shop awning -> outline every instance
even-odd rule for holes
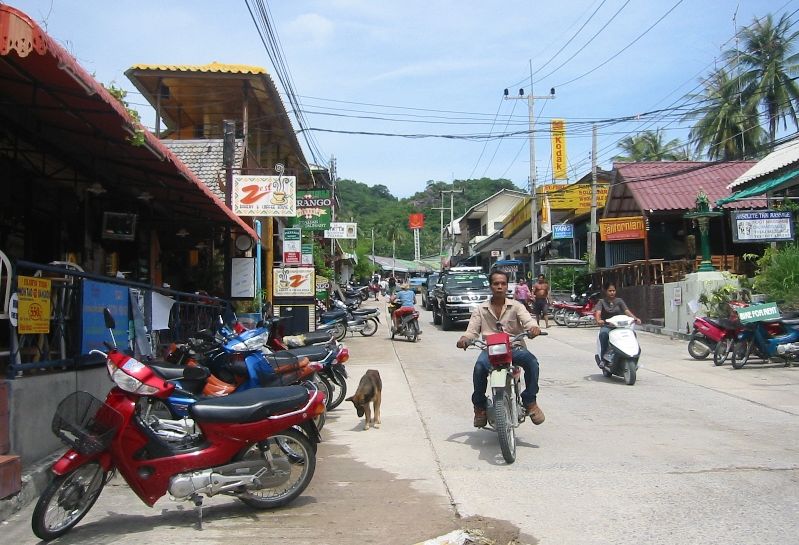
[[[720,206],[731,202],[762,195],[766,193],[777,189],[782,185],[795,180],[799,175],[799,169],[794,169],[775,178],[762,181],[748,188],[739,191],[729,196],[716,201],[716,205]]]

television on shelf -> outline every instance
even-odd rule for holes
[[[102,233],[102,238],[110,240],[135,240],[135,235],[137,218],[137,214],[124,213],[104,212],[103,216]]]

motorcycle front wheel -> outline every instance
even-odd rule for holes
[[[726,361],[732,349],[733,345],[733,338],[723,338],[717,343],[713,353],[713,357],[714,365],[719,366],[723,365]]]
[[[566,312],[564,309],[557,309],[553,315],[553,319],[558,326],[565,326],[566,324],[565,318]]]
[[[732,352],[731,364],[734,369],[740,369],[744,367],[749,360],[753,350],[754,343],[752,338],[742,341],[736,341],[733,345],[731,352]]]
[[[374,335],[378,329],[378,322],[374,319],[370,318],[365,321],[363,327],[360,332],[361,335],[367,337]]]
[[[625,362],[624,377],[626,385],[634,385],[636,381],[637,367],[635,360],[631,359],[627,359]]]
[[[711,353],[713,347],[710,346],[710,341],[694,333],[692,335],[687,347],[689,355],[693,358],[699,360],[705,360]]]
[[[342,341],[346,337],[347,331],[346,325],[340,322],[335,324],[335,325],[332,329],[334,338],[338,341]]]
[[[301,494],[309,484],[314,474],[316,461],[314,451],[308,437],[292,428],[278,433],[260,444],[252,445],[242,450],[237,457],[237,461],[263,461],[267,471],[259,479],[265,486],[256,490],[250,490],[238,495],[239,499],[248,506],[258,509],[270,509],[288,504]]]
[[[514,463],[516,456],[516,448],[515,429],[513,424],[511,404],[515,401],[507,396],[507,389],[497,389],[493,400],[495,415],[495,425],[503,457],[508,464]]]
[[[99,496],[106,482],[106,474],[99,463],[95,461],[81,466],[66,474],[56,477],[44,491],[37,503],[32,518],[32,530],[37,537],[45,541],[53,540],[69,531],[87,514]]]
[[[331,401],[327,406],[329,411],[338,407],[343,402],[347,394],[347,385],[345,377],[343,376],[341,372],[334,368],[332,371],[332,377],[328,377],[331,383],[332,390],[331,395]]]

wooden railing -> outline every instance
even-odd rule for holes
[[[638,260],[608,268],[597,269],[592,275],[592,282],[597,286],[602,286],[608,281],[613,282],[618,289],[627,286],[656,285],[680,281],[689,273],[694,272],[698,269],[701,261],[701,257],[694,260],[683,259],[667,261],[662,259]],[[734,274],[746,274],[744,263],[738,256],[730,255],[715,255],[710,257],[715,270],[728,271]]]

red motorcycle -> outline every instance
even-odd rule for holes
[[[325,411],[325,397],[320,391],[310,391],[303,386],[256,388],[228,396],[198,401],[188,410],[199,432],[180,442],[170,442],[161,437],[141,418],[138,401],[143,397],[167,398],[174,389],[174,384],[160,377],[148,366],[118,351],[115,344],[105,343],[110,352],[92,351],[105,357],[110,378],[115,384],[103,403],[84,391],[72,394],[59,403],[51,428],[70,448],[52,467],[54,478],[39,499],[32,517],[32,532],[46,542],[65,534],[87,514],[116,469],[144,504],[150,506],[167,493],[177,499],[193,501],[202,525],[202,497],[223,494],[236,497],[249,506],[258,509],[274,508],[289,503],[304,491],[314,474],[319,435],[311,419]],[[104,309],[106,326],[113,330],[114,320],[109,311]],[[185,373],[190,376],[199,367],[187,367]]]
[[[705,317],[699,317],[695,318],[691,335],[688,345],[688,351],[692,358],[702,360],[713,354],[714,365],[720,366],[727,360],[734,345],[734,341],[741,330],[741,325],[738,319],[735,309],[745,307],[747,303],[740,301],[731,301],[730,306],[730,316],[725,319],[720,319]]]
[[[556,316],[555,320],[558,325],[566,325],[567,327],[590,326],[595,326],[596,322],[594,315],[594,308],[600,297],[600,292],[595,292],[587,296],[583,294],[584,298],[582,304],[568,303],[563,304],[559,322]]]

